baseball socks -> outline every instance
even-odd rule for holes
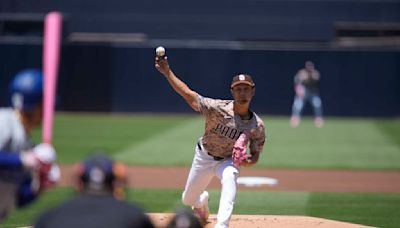
[[[200,196],[200,201],[202,204],[202,206],[200,208],[192,207],[193,212],[196,217],[198,217],[202,225],[205,225],[207,222],[209,215],[209,209],[208,205],[209,197],[209,193],[206,191],[204,191]]]

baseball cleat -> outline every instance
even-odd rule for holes
[[[324,124],[324,122],[323,118],[319,117],[316,117],[314,121],[315,126],[318,128],[322,128]]]
[[[292,116],[290,120],[290,124],[292,128],[295,128],[299,126],[300,122],[300,118],[296,116]]]
[[[203,201],[204,203],[201,208],[198,208],[192,207],[193,212],[196,217],[198,217],[202,225],[204,225],[206,224],[209,217],[209,208],[208,204],[209,198],[208,192],[205,191],[202,195],[203,195],[204,199]]]

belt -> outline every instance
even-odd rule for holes
[[[215,156],[210,153],[207,151],[207,154],[212,157],[213,157],[214,160],[217,161],[223,160],[225,158],[221,157]],[[202,150],[202,148],[200,144],[200,140],[197,144],[198,149],[201,150]]]

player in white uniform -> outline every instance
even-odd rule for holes
[[[59,178],[58,167],[53,165],[55,158],[55,152],[52,146],[47,144],[40,144],[35,147],[30,138],[30,134],[32,129],[40,125],[42,118],[42,92],[43,82],[41,72],[36,70],[25,70],[16,75],[10,86],[10,95],[12,108],[1,108],[0,111],[0,222],[17,206],[23,206],[29,203],[36,198],[41,191],[48,185],[52,184]]]
[[[231,88],[231,92],[234,100],[222,100],[207,98],[200,95],[191,89],[174,74],[170,68],[166,56],[160,57],[156,56],[155,66],[158,71],[165,76],[172,88],[185,99],[192,109],[202,114],[205,119],[205,133],[199,140],[195,149],[195,154],[192,165],[182,197],[183,204],[193,207],[195,213],[202,220],[203,224],[207,221],[209,215],[208,202],[209,195],[206,189],[213,176],[217,176],[221,181],[222,188],[217,218],[217,223],[215,227],[228,227],[235,201],[237,189],[237,179],[241,168],[233,164],[232,157],[233,146],[240,135],[244,132],[248,132],[250,139],[250,157],[241,165],[246,166],[250,166],[257,163],[265,141],[265,130],[263,121],[253,112],[249,108],[251,100],[255,93],[255,85],[250,75],[242,74],[235,76],[232,81]]]

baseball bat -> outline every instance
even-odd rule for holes
[[[43,106],[42,141],[45,143],[51,143],[52,141],[53,122],[57,80],[58,72],[59,59],[60,49],[61,29],[62,25],[62,17],[61,13],[57,12],[49,12],[45,17],[44,26],[43,49],[43,60],[44,87]]]

